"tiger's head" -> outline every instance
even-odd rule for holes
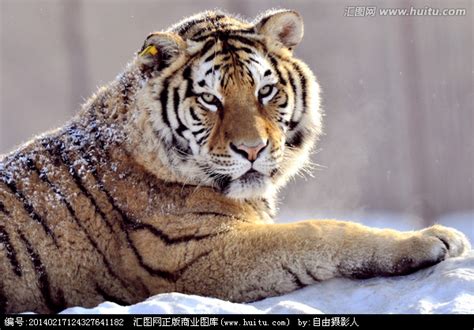
[[[230,197],[250,199],[269,196],[302,168],[308,159],[309,152],[321,131],[319,99],[319,87],[310,69],[301,61],[293,57],[293,50],[303,38],[303,23],[300,14],[289,10],[278,10],[264,13],[253,22],[248,22],[220,12],[208,11],[189,18],[173,26],[168,31],[149,34],[135,61],[143,77],[142,88],[137,92],[136,99],[137,113],[135,122],[139,122],[142,142],[148,145],[147,154],[156,154],[160,162],[185,183],[214,186]]]

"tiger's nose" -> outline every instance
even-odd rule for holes
[[[264,150],[268,143],[268,141],[264,141],[266,142],[261,142],[253,146],[247,146],[249,145],[243,143],[235,145],[235,144],[231,142],[230,145],[231,149],[245,158],[252,162],[254,162],[262,151]]]

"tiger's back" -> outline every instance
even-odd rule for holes
[[[112,298],[118,302],[128,300],[134,296],[132,292],[116,294],[118,284],[126,285],[118,280],[115,254],[120,250],[120,237],[114,234],[118,229],[106,197],[94,177],[97,173],[97,167],[92,164],[94,155],[88,153],[84,146],[72,148],[72,129],[65,129],[32,142],[22,149],[5,157],[1,164],[0,193],[1,207],[0,218],[1,242],[4,248],[1,255],[2,281],[1,295],[5,311],[29,310],[40,312],[56,312],[72,305],[87,305],[102,301],[100,296]],[[79,292],[90,297],[89,303],[73,296]],[[94,167],[94,171],[88,171],[89,167]]]

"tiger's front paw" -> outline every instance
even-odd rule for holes
[[[464,234],[457,230],[452,228],[448,228],[440,225],[436,225],[420,231],[421,236],[431,248],[432,255],[439,258],[440,261],[450,257],[458,257],[471,249],[470,243]]]
[[[460,256],[471,249],[470,243],[464,234],[457,230],[439,225],[436,225],[417,232],[405,242],[402,254],[395,265],[394,273],[399,275],[408,274],[423,268],[439,263],[447,258]]]

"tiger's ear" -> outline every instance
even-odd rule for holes
[[[280,42],[284,46],[291,49],[300,43],[303,37],[304,29],[303,19],[300,14],[295,11],[289,10],[277,10],[265,13],[259,17],[256,26],[258,32],[276,41]]]
[[[161,70],[168,66],[181,55],[184,54],[186,47],[185,41],[178,35],[173,33],[157,32],[149,35],[146,39],[142,47],[137,56],[142,70],[149,73]]]

